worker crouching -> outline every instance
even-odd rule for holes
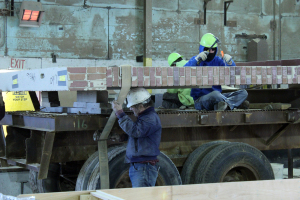
[[[221,93],[222,89],[220,85],[215,85],[211,88],[193,88],[191,91],[191,96],[193,97],[194,101],[195,108],[198,110],[215,110],[220,111],[227,110],[231,110],[235,108],[247,109],[247,106],[249,106],[249,102],[245,101],[249,95],[245,89],[227,93]],[[200,42],[199,50],[199,54],[193,57],[184,65],[185,67],[194,66],[206,66],[210,67],[217,66],[236,66],[230,55],[224,54],[223,58],[216,56],[218,51],[217,45],[220,40],[212,34],[208,33],[203,35]]]
[[[158,162],[157,156],[160,154],[159,145],[160,145],[162,128],[160,119],[154,109],[152,99],[151,101],[151,96],[147,90],[143,88],[134,88],[136,89],[131,89],[127,96],[127,100],[128,102],[127,107],[131,109],[138,120],[134,121],[127,115],[123,111],[122,106],[117,101],[113,101],[112,107],[118,118],[119,125],[128,136],[128,143],[127,145],[125,162],[130,164],[129,175],[132,183],[132,187],[144,187],[155,186],[156,180],[158,175],[159,167],[156,163]]]

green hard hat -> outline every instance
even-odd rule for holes
[[[170,67],[173,63],[174,62],[179,58],[183,58],[182,57],[180,54],[176,53],[171,53],[168,57],[168,63]]]
[[[201,39],[200,44],[201,45],[205,47],[208,47],[209,48],[214,44],[213,48],[217,47],[217,43],[215,43],[216,39],[214,35],[210,33],[207,33],[203,35]]]

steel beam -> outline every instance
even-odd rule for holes
[[[29,113],[28,114],[24,113],[7,113],[5,117],[1,120],[0,125],[7,125],[27,129],[52,132],[51,131],[59,132],[57,131],[77,131],[96,130],[100,127],[104,127],[107,121],[106,115],[70,115],[54,114],[37,113],[33,114]]]
[[[293,124],[285,124],[275,133],[266,141],[266,145],[268,146],[270,145],[285,132],[288,127],[292,125]]]
[[[270,111],[256,110],[234,111],[228,111],[218,112],[214,111],[208,112],[185,111],[177,112],[176,111],[170,112],[172,111],[167,112],[162,110],[156,110],[161,120],[162,128],[189,127],[214,126],[231,126],[242,125],[265,124],[290,123],[292,122],[288,120],[289,114],[293,116],[294,121],[297,121],[300,117],[300,113],[297,112],[297,110],[282,110]]]

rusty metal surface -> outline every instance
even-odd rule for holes
[[[22,112],[18,112],[14,113],[7,113],[5,117],[1,120],[0,125],[8,125],[28,129],[44,131],[79,131],[92,130],[96,130],[105,125],[107,120],[105,115],[78,115],[74,114],[74,115],[70,114],[66,115],[66,114],[53,114],[37,112],[30,113]]]
[[[6,157],[9,158],[25,158],[26,154],[25,149],[26,149],[25,140],[30,137],[30,130],[20,129],[22,128],[11,127],[7,127],[6,146]]]
[[[252,110],[232,111],[228,111],[218,112],[214,111],[204,112],[190,111],[170,112],[166,112],[162,110],[157,110],[160,117],[163,128],[188,127],[213,126],[243,125],[264,124],[290,123],[288,116],[293,116],[292,121],[297,121],[300,117],[300,112],[297,110],[274,110],[270,111],[262,110]]]
[[[51,162],[54,163],[59,163],[64,162],[85,160],[92,154],[97,150],[97,142],[94,141],[92,137],[94,131],[77,131],[75,132],[58,132],[56,133],[52,151]],[[26,156],[27,164],[36,163],[40,163],[41,159],[42,151],[44,143],[45,132],[41,131],[37,131],[31,130],[31,137],[26,140]]]
[[[180,127],[189,127],[214,126],[256,124],[264,124],[287,123],[293,122],[299,120],[300,116],[300,110],[295,109],[289,110],[247,110],[225,111],[221,112],[211,111],[200,112],[194,109],[181,111],[179,110],[174,110],[158,109],[157,112],[160,117],[163,128]],[[46,131],[81,131],[98,130],[99,128],[103,128],[107,120],[106,116],[98,115],[63,115],[55,114],[51,115],[43,114],[35,115],[31,116],[30,114],[26,115],[22,115],[19,113],[14,114],[10,112],[1,122],[1,124],[28,129]],[[132,115],[131,111],[126,113]]]
[[[26,160],[27,164],[34,163],[40,163],[41,159],[42,152],[42,148],[44,144],[45,134],[45,132],[38,131],[34,130],[31,130],[31,136],[25,140],[26,146]]]

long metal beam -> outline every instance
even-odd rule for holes
[[[300,117],[300,113],[297,109],[291,110],[272,110],[268,111],[264,110],[252,110],[232,111],[214,112],[216,111],[206,112],[200,112],[196,110],[188,110],[184,111],[172,110],[163,110],[157,110],[163,128],[182,127],[191,127],[214,126],[228,126],[243,125],[262,124],[293,123],[299,121]],[[28,129],[44,131],[78,131],[97,130],[104,127],[107,121],[106,116],[98,115],[51,115],[51,117],[45,117],[45,115],[36,116],[24,115],[9,113],[5,117],[0,123],[0,125],[10,125],[10,126]],[[134,117],[130,111],[128,114]]]
[[[28,129],[44,131],[74,131],[93,130],[97,130],[105,125],[107,121],[106,115],[72,115],[52,114],[50,115],[41,113],[37,114],[26,113],[20,112],[22,113],[6,113],[5,117],[1,120],[0,125],[8,125]]]

